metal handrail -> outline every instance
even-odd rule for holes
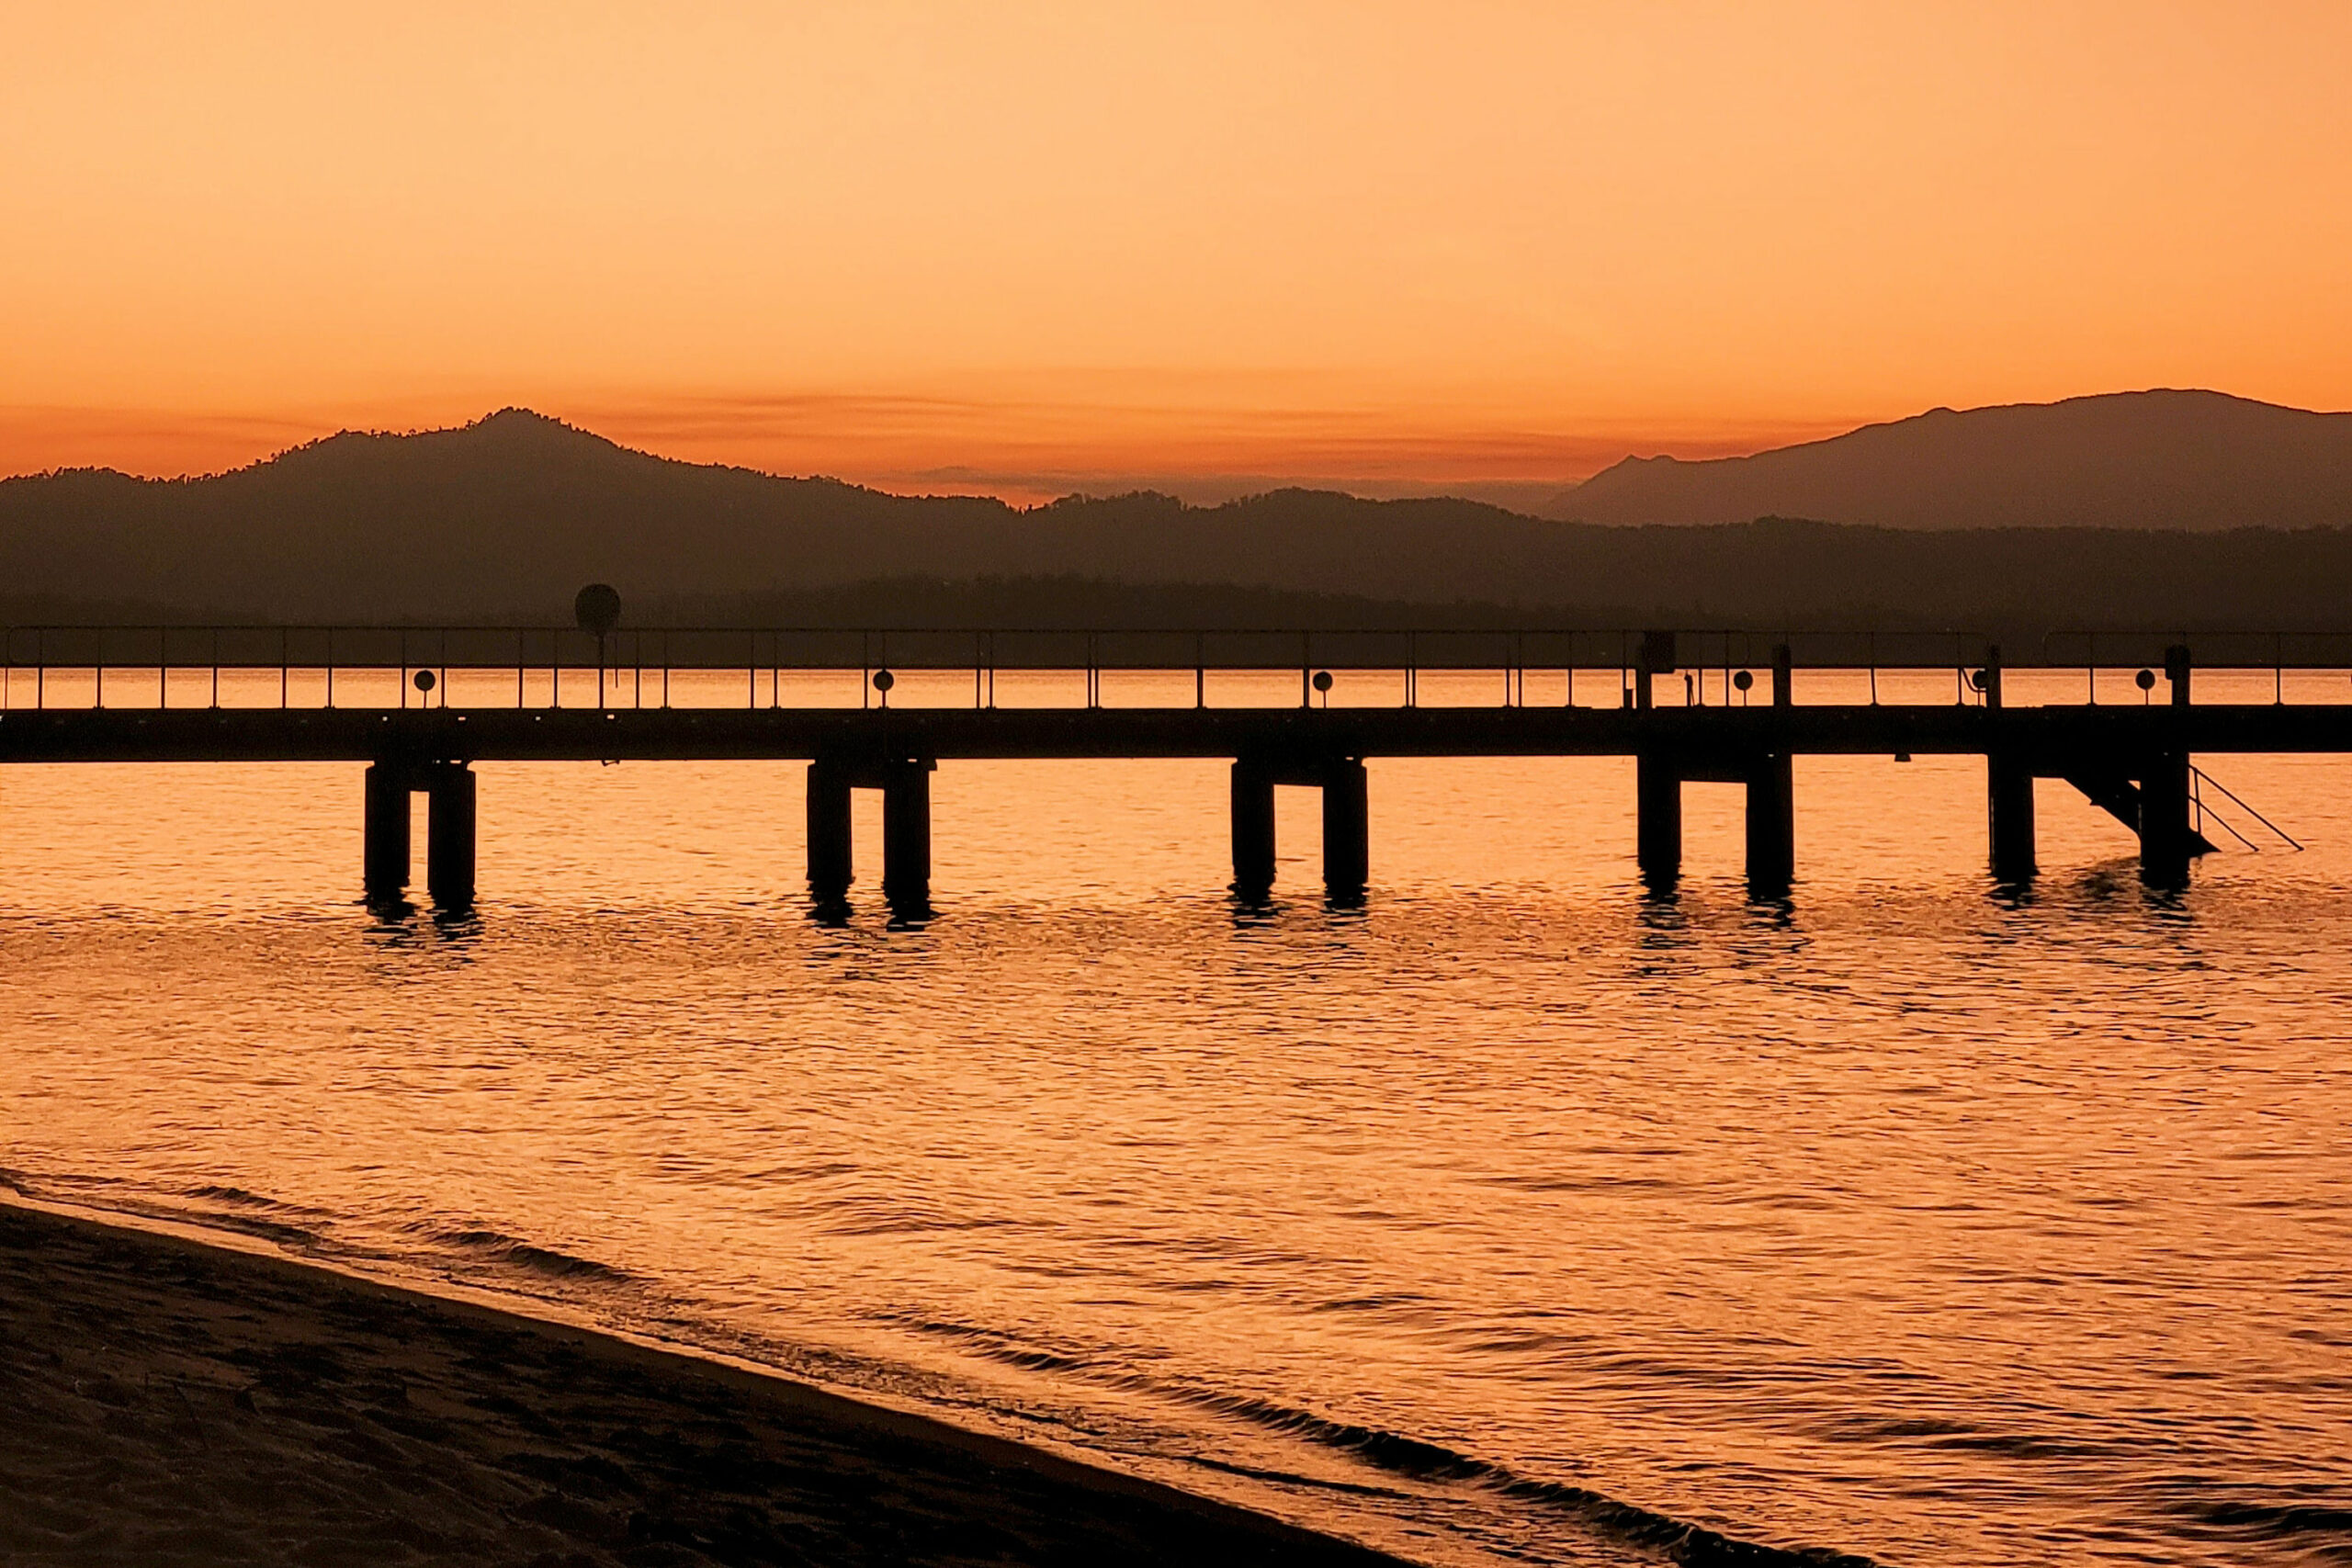
[[[2190,769],[2192,778],[2200,787],[2199,812],[2207,810],[2201,801],[2201,785],[2210,784],[2233,804],[2247,813],[2276,837],[2298,852],[2303,851],[2305,846],[2279,828],[2259,811],[2202,769],[2192,763]],[[2256,847],[2217,810],[2211,817],[2251,850]]]
[[[745,705],[760,707],[764,669],[767,706],[780,706],[785,672],[860,671],[861,702],[875,700],[873,677],[885,669],[972,671],[974,706],[993,707],[999,670],[1085,671],[1087,706],[1101,706],[1104,671],[1193,671],[1195,705],[1207,706],[1207,672],[1298,670],[1301,704],[1311,704],[1317,670],[1402,671],[1404,706],[1417,705],[1422,671],[1501,671],[1503,706],[1526,705],[1528,670],[1566,671],[1571,703],[1578,671],[1617,671],[1621,703],[1631,704],[1638,670],[1662,646],[1673,670],[1721,673],[1727,701],[1734,671],[1766,666],[1785,647],[1792,669],[1868,671],[1875,703],[1880,671],[1951,671],[1956,702],[1974,701],[1972,671],[2002,660],[1988,637],[1968,630],[1759,631],[1723,627],[1690,629],[1444,626],[1355,628],[1238,627],[655,626],[619,628],[602,637],[571,626],[364,626],[288,623],[102,626],[60,623],[0,628],[0,671],[31,670],[36,708],[47,705],[51,670],[90,670],[95,705],[106,705],[109,671],[156,671],[160,705],[170,706],[172,671],[209,671],[208,705],[220,706],[222,670],[277,672],[279,706],[292,706],[294,671],[322,672],[325,707],[337,705],[337,671],[398,671],[400,705],[447,706],[449,671],[514,671],[515,707],[529,707],[528,676],[547,671],[549,706],[562,706],[565,672],[596,669],[602,706],[608,673],[625,670],[628,705],[643,705],[649,669],[660,671],[660,705],[669,706],[673,672],[741,671]],[[2068,668],[2052,639],[2081,636],[2095,703],[2100,644],[2144,651],[2178,640],[2210,648],[2260,639],[2271,657],[2254,666],[2208,659],[2201,664],[2275,669],[2274,699],[2284,702],[2284,670],[2352,667],[2352,634],[2268,631],[2257,633],[2053,632],[2042,637],[2041,668]],[[411,692],[413,673],[432,671],[431,691]],[[2290,637],[2309,662],[2289,659]]]

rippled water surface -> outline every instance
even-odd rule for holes
[[[1684,1529],[1894,1563],[2312,1562],[2352,1556],[2352,1390],[2346,1057],[2352,945],[2352,763],[2335,759],[2205,759],[2219,777],[2312,848],[2209,857],[2183,897],[2143,891],[2125,833],[2052,783],[2041,785],[2043,877],[2021,898],[1987,885],[1981,762],[1799,760],[1799,886],[1786,906],[1751,906],[1738,883],[1738,792],[1691,786],[1689,879],[1670,902],[1634,886],[1630,762],[1374,761],[1373,897],[1360,913],[1323,908],[1312,795],[1283,791],[1281,900],[1257,912],[1227,898],[1225,769],[1217,763],[944,763],[935,778],[937,919],[893,930],[867,896],[845,930],[815,923],[801,895],[801,771],[794,765],[483,765],[479,915],[380,919],[357,908],[359,770],[344,766],[17,768],[0,774],[0,1163],[32,1194],[242,1226],[347,1266],[534,1293],[560,1311],[707,1345],[1081,1450],[1437,1562],[1636,1560]],[[861,893],[877,875],[878,808],[860,796]]]

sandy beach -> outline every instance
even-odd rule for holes
[[[12,1564],[598,1564],[1268,1562],[1370,1565],[1396,1561],[1196,1497],[774,1378],[262,1256],[3,1204],[0,1211],[0,1560]]]

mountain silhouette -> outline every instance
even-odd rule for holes
[[[342,433],[222,476],[144,481],[107,470],[77,470],[0,481],[0,581],[16,597],[237,608],[292,618],[484,618],[566,604],[581,581],[612,581],[635,602],[798,588],[890,576],[1072,575],[1140,581],[1242,581],[1377,594],[1424,586],[1408,560],[1460,531],[1499,570],[1460,573],[1462,588],[1508,589],[1514,553],[1543,548],[1558,525],[1452,500],[1373,502],[1306,491],[1281,492],[1225,507],[1195,508],[1150,493],[1020,510],[987,497],[901,497],[826,479],[795,479],[651,457],[526,410],[509,409],[461,428],[400,436]]]
[[[1668,457],[1627,458],[1556,498],[1544,511],[1561,518],[1615,525],[1733,523],[1770,515],[1904,528],[2098,526],[2204,530],[2255,526],[2290,528],[2352,525],[2352,413],[2317,413],[2201,390],[2146,390],[1958,412],[1942,409],[1824,440],[1741,457],[1686,462]]]
[[[89,468],[0,480],[0,621],[236,620],[563,624],[579,584],[601,580],[621,589],[629,619],[778,624],[1225,624],[1295,616],[1318,624],[1519,620],[1597,626],[2335,626],[2352,623],[2352,528],[1895,528],[1768,519],[1692,526],[1616,526],[1544,520],[1460,499],[1374,501],[1293,489],[1200,508],[1149,492],[1016,508],[987,497],[900,497],[828,479],[795,479],[649,456],[526,410],[508,409],[462,428],[399,435],[343,433],[223,475],[161,481]],[[1765,468],[1981,427],[1980,414],[2082,420],[2080,404],[1934,416],[1744,461]],[[2118,497],[2150,493],[2142,475],[2108,448],[2083,451],[2075,473],[2052,455],[2053,481],[2108,497],[2097,517],[2136,518]],[[2301,415],[2205,394],[2145,394],[2113,406],[2197,411],[2274,431],[2277,413],[2333,432],[2345,416]],[[2324,443],[2297,448],[2304,499],[2319,487]],[[1723,472],[1721,464],[1651,465],[1610,473]],[[2270,439],[2271,488],[2285,489],[2286,445]],[[2343,516],[2306,505],[2296,523]]]

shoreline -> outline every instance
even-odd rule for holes
[[[786,1562],[954,1563],[1256,1562],[1398,1568],[1404,1560],[1159,1483],[761,1371],[304,1263],[0,1199],[0,1400],[17,1414],[0,1434],[0,1557],[13,1563],[423,1562],[574,1565]]]

